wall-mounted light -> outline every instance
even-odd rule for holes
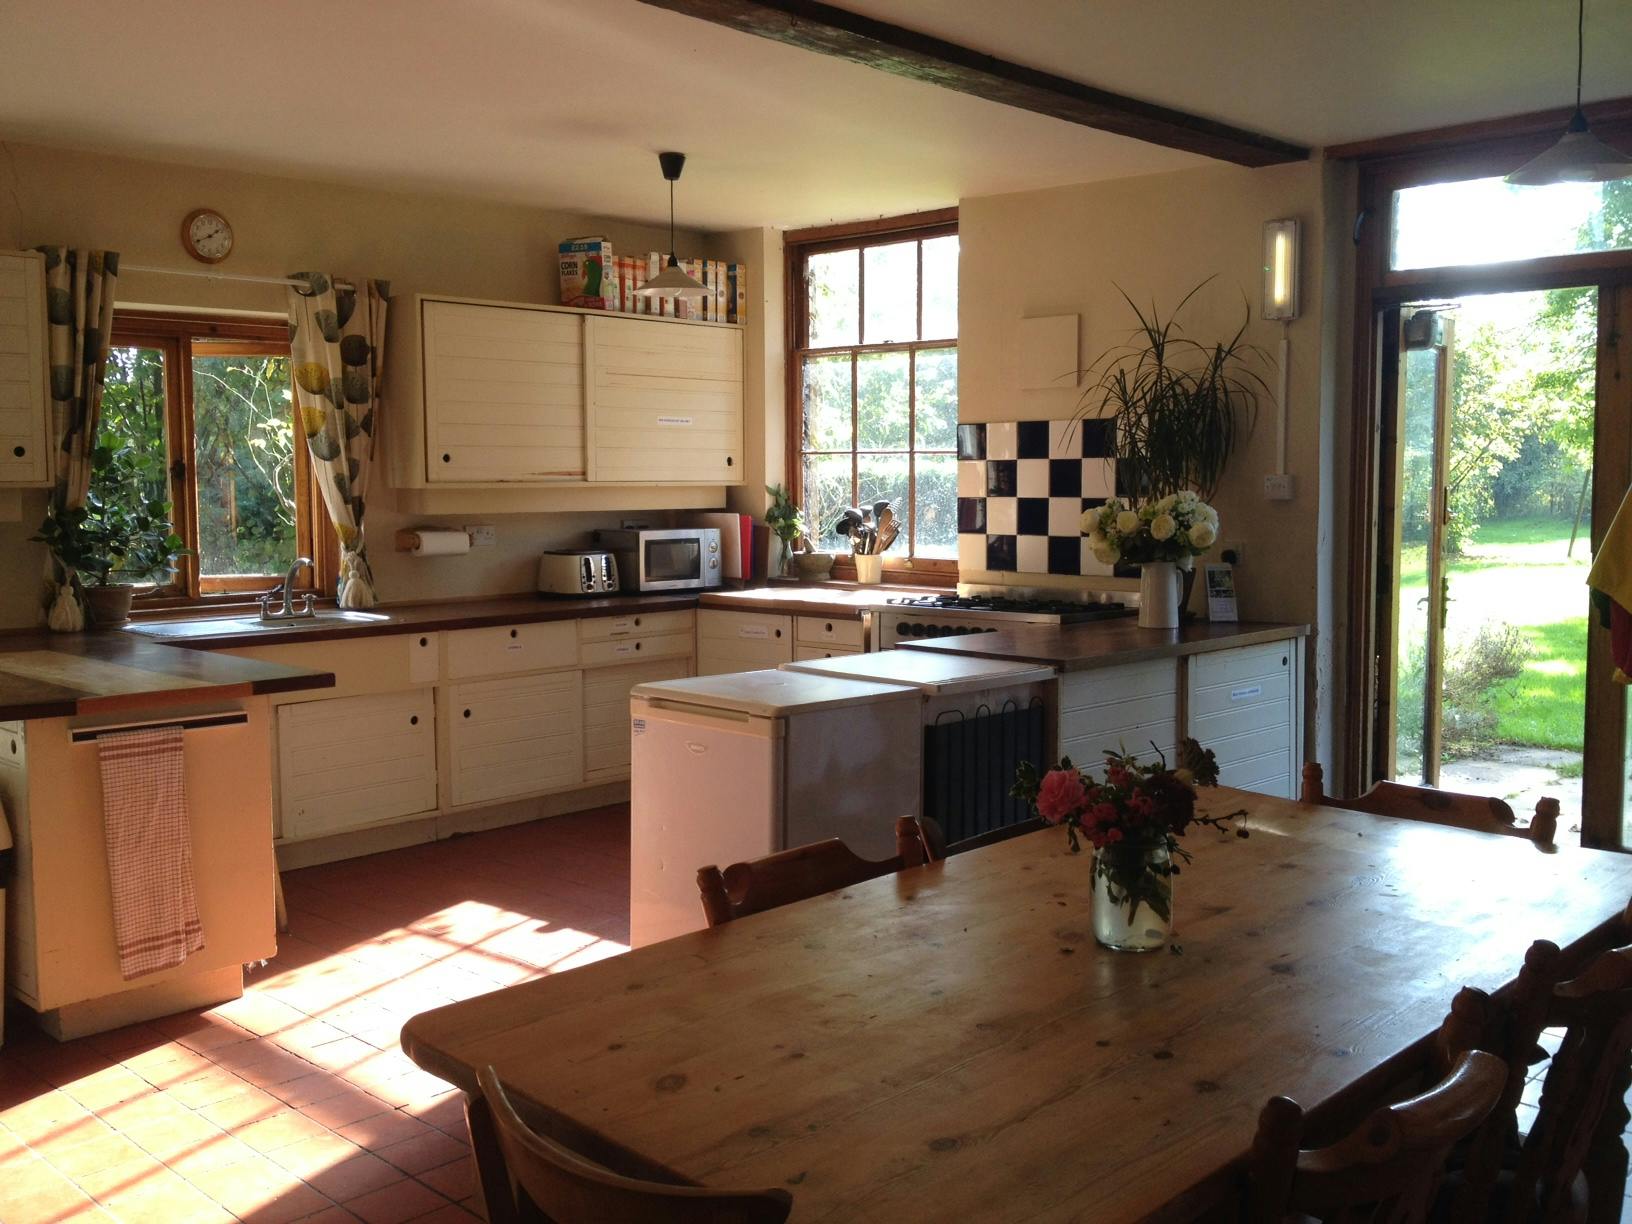
[[[1299,222],[1294,219],[1282,219],[1264,223],[1264,252],[1262,317],[1267,320],[1288,321],[1297,318],[1299,311]]]

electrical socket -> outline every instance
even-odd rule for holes
[[[1220,559],[1227,564],[1237,566],[1244,562],[1244,544],[1234,543],[1221,551]]]
[[[1294,499],[1295,489],[1295,478],[1292,474],[1281,473],[1265,475],[1263,488],[1265,500],[1288,501]]]
[[[464,530],[470,537],[472,548],[492,547],[496,545],[496,528],[492,525],[465,525]]]

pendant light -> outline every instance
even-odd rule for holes
[[[674,184],[681,175],[685,161],[684,153],[668,151],[659,153],[660,166],[664,177],[669,182],[671,247],[666,267],[635,290],[636,295],[661,299],[668,298],[699,299],[708,295],[709,289],[681,269],[675,253]]]
[[[1508,185],[1541,186],[1573,182],[1607,182],[1632,177],[1632,158],[1602,141],[1590,131],[1582,109],[1582,71],[1584,59],[1584,0],[1578,0],[1578,50],[1576,103],[1574,113],[1560,139],[1547,150],[1529,161],[1505,178]]]

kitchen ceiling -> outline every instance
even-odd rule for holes
[[[273,2],[177,0],[5,0],[0,56],[0,138],[397,189],[444,191],[658,222],[668,202],[652,153],[672,147],[690,155],[677,203],[685,226],[801,225],[944,206],[960,197],[1173,170],[1205,159],[1008,108],[624,0],[279,0]],[[969,0],[849,0],[847,8],[1090,84],[1313,146],[1564,105],[1573,83],[1573,5],[1533,0],[1287,4],[1286,0],[1032,0],[1003,6]],[[1622,94],[1632,74],[1632,3],[1589,0],[1586,98]]]

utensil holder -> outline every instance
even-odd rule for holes
[[[882,579],[882,554],[855,554],[853,558],[856,569],[857,582],[864,584],[879,584]]]

